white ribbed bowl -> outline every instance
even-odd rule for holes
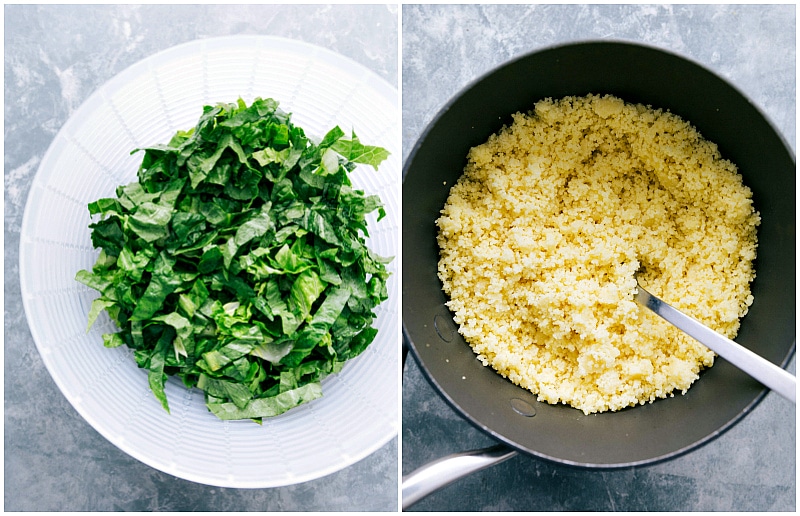
[[[336,53],[301,42],[266,36],[236,36],[195,41],[160,52],[126,69],[95,92],[64,125],[45,154],[29,193],[21,230],[20,277],[23,303],[32,335],[47,369],[66,398],[99,433],[128,454],[153,467],[180,478],[221,487],[259,488],[282,486],[318,478],[344,468],[374,452],[397,434],[399,423],[399,257],[401,165],[399,111],[396,90],[370,70]],[[249,103],[256,97],[275,98],[307,135],[320,138],[336,124],[348,135],[354,129],[363,143],[387,148],[392,154],[377,171],[362,165],[352,175],[354,185],[382,198],[388,215],[378,223],[371,216],[369,246],[380,255],[397,257],[390,265],[389,299],[377,308],[378,336],[362,355],[347,363],[341,372],[322,381],[323,397],[264,422],[262,426],[250,421],[222,422],[206,410],[201,390],[189,390],[172,377],[165,386],[172,413],[167,415],[148,388],[146,371],[138,369],[128,348],[104,349],[100,335],[116,330],[105,312],[87,334],[87,312],[98,293],[74,281],[77,270],[91,268],[98,254],[90,241],[88,203],[101,197],[113,197],[116,186],[134,181],[143,154],[129,155],[132,149],[167,142],[177,130],[193,128],[205,105],[235,101],[239,96]]]

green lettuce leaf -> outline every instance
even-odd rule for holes
[[[388,297],[386,265],[392,260],[375,255],[366,245],[368,214],[377,212],[379,221],[385,213],[380,198],[352,188],[349,176],[359,162],[376,168],[389,154],[383,148],[361,144],[354,132],[349,140],[339,127],[332,128],[316,145],[274,99],[255,99],[249,106],[242,100],[205,107],[195,127],[177,132],[168,142],[134,150],[143,154],[136,181],[117,187],[115,197],[100,198],[88,204],[92,245],[101,250],[93,268],[76,272],[75,280],[100,293],[88,309],[87,332],[105,310],[118,329],[102,336],[104,347],[129,346],[138,366],[148,371],[148,386],[166,411],[170,411],[165,389],[168,376],[178,376],[186,386],[203,390],[208,410],[221,419],[253,419],[275,416],[322,395],[320,380],[341,370],[346,361],[362,352],[375,339],[375,308]]]

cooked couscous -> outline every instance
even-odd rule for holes
[[[667,111],[626,103],[612,95],[540,100],[529,114],[515,113],[512,124],[470,150],[464,174],[452,189],[437,224],[440,250],[439,275],[460,331],[480,359],[508,379],[538,395],[539,401],[568,404],[587,413],[616,410],[686,391],[703,368],[713,366],[714,353],[634,302],[636,278],[653,294],[732,339],[752,301],[749,284],[755,276],[756,228],[761,220],[752,205],[751,193],[732,163],[722,158],[715,144],[707,141],[688,123]]]

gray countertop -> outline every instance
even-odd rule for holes
[[[767,6],[512,5],[405,6],[402,13],[403,150],[405,159],[419,135],[441,107],[471,81],[514,56],[562,42],[589,39],[609,39],[640,42],[670,50],[700,62],[738,87],[765,112],[794,150],[796,139],[795,5]],[[796,510],[796,406],[772,393],[737,426],[702,448],[663,464],[632,469],[596,472],[555,465],[522,455],[453,483],[412,506],[411,510],[493,511],[578,511],[585,510],[733,511]],[[497,443],[456,414],[431,387],[412,358],[407,359],[403,376],[402,474],[448,454],[490,446]],[[795,371],[795,358],[788,369]]]
[[[247,511],[396,510],[399,448],[397,438],[357,464],[319,480],[282,488],[243,490],[210,487],[178,479],[144,465],[113,446],[87,424],[60,393],[38,356],[20,301],[18,250],[22,215],[31,181],[49,144],[68,118],[95,89],[130,65],[161,50],[193,39],[236,34],[269,34],[298,39],[334,50],[372,69],[391,84],[398,85],[398,6],[178,6],[14,6],[5,6],[4,343],[4,508],[9,511],[182,510]],[[615,39],[644,42],[688,56],[728,79],[762,108],[794,150],[796,139],[795,5],[746,6],[404,5],[402,11],[403,157],[443,104],[472,80],[514,56],[557,43],[583,39]],[[593,472],[560,466],[521,456],[467,477],[419,502],[412,510],[517,511],[576,510],[796,510],[796,407],[772,393],[742,422],[711,443],[687,455],[659,465],[628,470]],[[456,414],[430,386],[411,358],[403,371],[402,473],[450,453],[490,446],[496,443]]]
[[[178,479],[144,465],[113,446],[89,426],[63,397],[38,356],[20,301],[18,250],[22,216],[30,185],[48,146],[69,117],[99,86],[132,64],[159,51],[195,39],[238,34],[268,34],[301,40],[338,52],[371,69],[391,84],[398,86],[398,6],[356,6],[204,5],[90,6],[5,6],[5,41],[4,269],[5,279],[4,450],[4,508],[8,511],[111,511],[115,510],[272,511],[395,511],[398,505],[398,438],[355,465],[320,479],[284,488],[242,490],[210,487]]]

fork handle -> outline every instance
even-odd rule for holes
[[[739,344],[714,331],[695,319],[685,314],[638,286],[638,291],[634,299],[639,303],[674,325],[736,366],[767,387],[796,404],[796,377],[790,373]]]

